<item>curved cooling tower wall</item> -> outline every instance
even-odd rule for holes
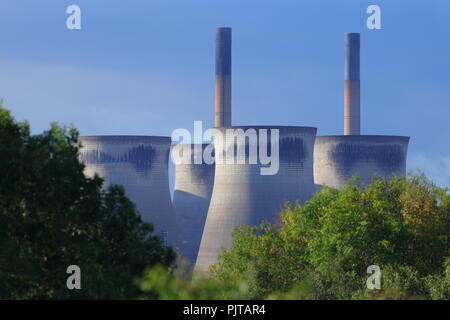
[[[184,148],[190,149],[191,157],[191,163],[187,164],[175,164],[175,177],[173,201],[173,205],[180,231],[180,239],[181,251],[183,255],[190,263],[194,264],[196,260],[199,248],[208,209],[210,203],[214,179],[214,171],[215,165],[204,163],[202,155],[208,144],[199,144],[197,145],[174,145],[171,152],[177,152],[176,148],[182,148],[179,152],[183,153]],[[201,160],[201,163],[194,163],[194,158]]]
[[[314,142],[317,129],[312,127],[284,127],[258,126],[256,127],[228,127],[235,129],[254,129],[258,131],[262,129],[279,129],[279,172],[274,175],[261,175],[261,167],[267,167],[260,164],[247,164],[233,164],[216,162],[214,187],[196,264],[196,269],[206,271],[209,266],[217,261],[218,256],[221,252],[221,247],[229,248],[232,242],[232,231],[239,225],[258,225],[264,220],[274,222],[283,205],[287,201],[293,202],[297,201],[302,202],[310,198],[314,190],[313,175],[313,154]],[[219,151],[237,149],[242,145],[247,152],[250,147],[247,140],[243,143],[235,139],[231,139],[226,138],[221,148],[215,143],[215,149],[216,158]],[[218,128],[224,135],[227,128]],[[274,149],[270,145],[268,150]]]
[[[144,221],[153,223],[156,232],[169,244],[175,245],[178,238],[178,232],[176,226],[175,217],[171,203],[168,179],[168,160],[171,141],[170,137],[138,136],[86,136],[78,138],[81,143],[80,154],[80,159],[86,166],[85,172],[86,176],[92,176],[96,173],[105,179],[105,188],[111,184],[123,185],[127,196],[136,206]]]
[[[409,137],[397,136],[354,135],[352,136],[320,136],[316,138],[314,154],[314,178],[317,189],[324,185],[338,189],[342,188],[353,175],[358,175],[361,182],[365,184],[371,183],[373,175],[377,175],[384,178],[389,178],[394,175],[398,176],[402,176],[406,174],[406,162]]]

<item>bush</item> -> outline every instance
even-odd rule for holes
[[[382,270],[384,298],[445,298],[446,286],[441,282],[444,260],[449,257],[450,239],[450,196],[447,189],[436,187],[421,174],[401,178],[395,177],[389,181],[375,177],[372,183],[361,187],[355,177],[340,191],[325,187],[302,205],[286,205],[277,224],[263,224],[258,227],[240,227],[234,234],[231,248],[223,252],[218,262],[209,269],[213,278],[235,284],[249,280],[251,297],[260,298],[268,295],[272,297],[295,297],[318,299],[349,299],[357,297],[363,298],[369,295],[366,288],[367,266],[378,265]],[[377,295],[372,298],[383,298]]]
[[[167,267],[159,265],[155,267],[147,269],[142,277],[135,281],[136,284],[143,293],[137,299],[180,300],[212,300],[235,299],[249,299],[248,287],[245,283],[241,283],[238,287],[219,281],[213,279],[209,279],[192,273],[188,273],[183,269],[167,269]]]

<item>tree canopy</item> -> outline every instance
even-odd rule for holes
[[[101,177],[88,178],[83,174],[84,166],[78,159],[78,134],[75,129],[52,124],[49,130],[37,135],[31,135],[28,123],[15,121],[7,110],[0,108],[0,299],[128,299],[137,297],[139,290],[132,280],[141,275],[145,267],[161,264],[167,267],[173,264],[175,255],[172,249],[163,246],[160,238],[152,234],[153,226],[142,221],[132,202],[127,198],[122,186],[111,186],[105,190]],[[68,290],[66,268],[70,265],[77,265],[81,268],[82,290]]]
[[[450,196],[447,189],[436,187],[422,175],[411,175],[387,180],[375,177],[372,183],[366,186],[359,185],[355,177],[342,191],[325,187],[302,205],[286,205],[277,224],[264,223],[256,227],[239,227],[234,231],[232,248],[224,251],[217,264],[211,266],[210,271],[213,278],[236,285],[244,281],[249,284],[249,293],[252,298],[275,297],[288,297],[322,299],[343,299],[373,297],[382,293],[389,297],[402,298],[408,297],[441,299],[450,297]],[[382,276],[382,291],[373,291],[366,289],[367,268],[372,265],[380,266]]]

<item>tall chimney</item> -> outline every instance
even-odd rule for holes
[[[344,66],[344,135],[360,135],[360,33],[344,33],[344,53],[345,59]]]
[[[231,126],[231,35],[232,33],[231,28],[216,28],[216,59],[215,92],[215,127]]]

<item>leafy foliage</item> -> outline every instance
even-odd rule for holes
[[[280,221],[276,224],[264,223],[257,227],[239,227],[234,234],[232,247],[221,255],[219,262],[209,268],[213,278],[237,285],[242,281],[249,281],[249,293],[252,298],[275,297],[313,299],[349,299],[353,297],[392,298],[448,298],[450,283],[447,272],[450,243],[450,196],[447,189],[436,187],[422,175],[410,175],[405,178],[394,178],[388,181],[375,177],[372,183],[366,186],[359,185],[355,177],[341,191],[324,188],[303,205],[287,206],[280,215]],[[367,268],[371,265],[379,265],[382,271],[383,290],[376,293],[366,290]]]
[[[135,281],[142,293],[138,299],[180,300],[209,300],[244,299],[248,299],[248,287],[244,281],[237,286],[231,285],[218,280],[206,278],[204,276],[188,272],[182,268],[167,270],[167,268],[161,265],[147,269],[144,273],[143,277]]]
[[[169,248],[164,248],[159,237],[152,235],[153,226],[142,222],[132,203],[126,197],[122,186],[112,186],[107,190],[102,190],[103,180],[97,176],[91,179],[83,175],[84,166],[78,161],[77,130],[52,124],[50,130],[38,135],[31,135],[28,123],[17,123],[6,109],[0,109],[0,299],[57,299],[84,298],[121,299],[134,298],[139,292],[133,281],[146,267],[157,264],[170,265],[174,262],[174,252]],[[70,265],[79,265],[82,273],[82,290],[69,291],[66,286],[66,268]]]

